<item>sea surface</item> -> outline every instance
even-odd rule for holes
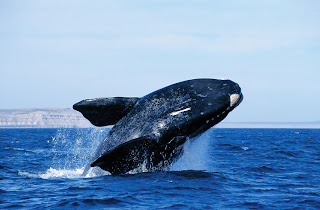
[[[86,177],[81,176],[84,167],[88,162],[96,147],[108,132],[108,128],[93,128],[91,129],[0,129],[0,208],[53,209],[83,208],[98,209],[156,209],[258,209],[262,208],[271,209],[320,209],[320,129],[218,129],[212,128],[202,135],[186,142],[183,155],[168,171],[118,175],[114,176],[99,170],[93,171]]]

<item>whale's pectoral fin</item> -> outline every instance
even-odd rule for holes
[[[175,162],[173,161],[178,158],[179,158],[182,153],[184,143],[186,142],[187,138],[186,136],[177,136],[175,137],[165,145],[164,154],[164,160],[165,160],[169,163]],[[166,163],[164,161],[163,166],[166,167]]]
[[[137,102],[140,99],[135,97],[128,98],[130,97],[114,97],[112,98],[100,98],[83,100],[73,105],[73,109],[74,109],[82,113],[84,117],[90,121],[93,125],[97,126],[101,126],[112,125],[119,121],[123,117],[126,115]]]
[[[152,156],[152,151],[156,151],[159,146],[158,141],[154,137],[150,136],[145,136],[135,139],[131,140],[122,144],[118,146],[114,149],[106,153],[101,156],[91,164],[91,167],[98,166],[103,169],[113,174],[121,174],[136,168],[140,165],[146,160]]]
[[[145,167],[151,169],[156,166],[164,168],[168,167],[175,157],[179,157],[182,151],[182,147],[187,138],[188,137],[183,136],[179,136],[175,137],[167,144],[163,144],[157,140],[154,136],[144,136],[139,138],[131,140],[122,144],[118,146],[114,149],[106,153],[101,156],[91,164],[91,167],[98,166],[104,170],[108,171],[113,174],[119,174],[127,172],[133,169],[138,168],[146,163]]]

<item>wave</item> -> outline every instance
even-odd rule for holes
[[[104,208],[107,206],[120,208],[118,207],[127,204],[128,204],[128,202],[116,198],[110,197],[112,198],[100,199],[89,198],[87,199],[73,199],[75,198],[69,199],[65,199],[58,204],[50,207],[57,208],[62,208],[60,207],[67,208],[83,207],[85,206],[90,207],[95,206],[93,207],[98,208],[99,206]]]

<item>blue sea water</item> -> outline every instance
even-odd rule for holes
[[[190,140],[185,144],[183,156],[166,172],[150,172],[135,174],[128,174],[113,176],[99,171],[93,172],[86,177],[81,176],[83,169],[97,146],[110,129],[92,128],[94,129],[0,129],[0,208],[25,208],[29,209],[38,208],[60,209],[73,208],[87,208],[162,209],[166,208],[179,209],[234,209],[254,209],[258,208],[277,209],[320,209],[320,129],[216,129],[212,128],[202,135]]]

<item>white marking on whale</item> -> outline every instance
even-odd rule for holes
[[[236,104],[237,104],[240,99],[240,95],[238,94],[233,94],[231,95],[230,96],[230,107],[232,107]]]
[[[179,114],[183,112],[185,112],[191,110],[191,108],[188,108],[178,111],[170,113],[171,116],[174,116]]]

